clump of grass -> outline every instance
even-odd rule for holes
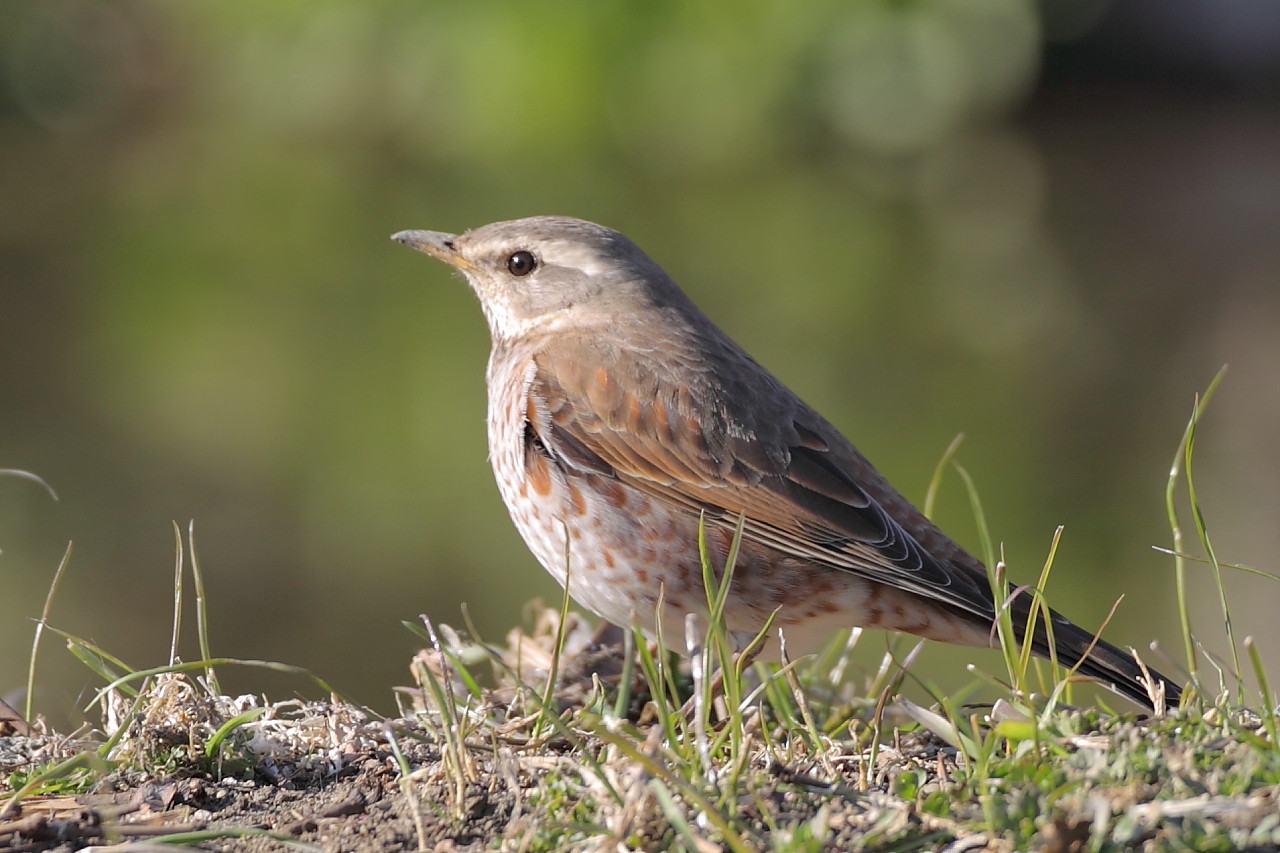
[[[323,680],[301,668],[273,662],[211,657],[204,607],[203,579],[195,555],[193,530],[189,529],[185,550],[181,536],[176,535],[175,608],[173,639],[168,664],[144,669],[132,667],[97,644],[48,624],[54,595],[70,562],[70,547],[58,567],[37,626],[28,677],[34,685],[40,640],[48,632],[64,638],[68,651],[106,682],[83,710],[100,709],[102,729],[83,729],[71,738],[46,733],[43,723],[27,714],[32,735],[19,744],[28,758],[6,781],[11,793],[0,801],[0,819],[16,815],[27,798],[83,793],[109,777],[157,778],[176,773],[205,774],[213,778],[248,778],[266,772],[274,755],[289,755],[310,766],[294,763],[289,772],[327,773],[322,754],[338,745],[333,740],[359,741],[367,721],[364,712],[346,704]],[[272,703],[254,696],[228,697],[219,692],[216,667],[245,666],[304,676],[334,698],[332,703],[292,701]],[[199,598],[198,643],[203,659],[184,663],[177,656],[187,553]],[[322,756],[315,761],[301,756]]]

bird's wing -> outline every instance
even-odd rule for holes
[[[933,554],[919,539],[970,558],[895,492],[860,454],[827,423],[752,362],[746,372],[770,387],[725,387],[724,380],[699,388],[661,378],[644,358],[615,350],[596,365],[555,355],[567,348],[550,348],[535,356],[528,389],[526,431],[555,462],[568,468],[610,476],[635,489],[731,528],[742,515],[746,537],[786,554],[850,572],[986,615],[992,607],[981,570],[957,566],[951,554]],[[897,514],[916,535],[908,534]]]

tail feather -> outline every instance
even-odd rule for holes
[[[1152,686],[1163,685],[1165,707],[1172,708],[1179,706],[1182,691],[1180,686],[1154,669],[1140,667],[1132,653],[1124,651],[1076,625],[1058,613],[1050,610],[1055,654],[1060,664],[1096,680],[1117,693],[1143,706],[1153,707],[1155,690],[1149,690],[1146,681],[1151,680]],[[1032,646],[1033,652],[1044,658],[1049,658],[1049,648],[1043,619],[1036,626]],[[1026,625],[1025,612],[1021,620],[1015,615],[1014,624]]]

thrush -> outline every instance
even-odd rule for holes
[[[542,216],[486,225],[461,234],[402,230],[393,239],[447,263],[463,274],[479,299],[493,342],[487,369],[489,455],[499,489],[515,525],[534,555],[579,604],[618,626],[637,624],[652,636],[660,620],[665,637],[683,637],[684,614],[706,609],[699,545],[700,519],[712,566],[723,567],[741,523],[741,537],[725,611],[726,627],[737,636],[752,637],[772,616],[791,647],[814,647],[838,629],[858,626],[906,632],[942,642],[990,646],[997,612],[986,569],[902,496],[841,433],[756,361],[700,311],[662,268],[627,237],[606,227],[573,218]],[[1058,660],[1138,703],[1153,703],[1136,659],[1054,612],[1051,633],[1039,619],[1029,641],[1035,654],[1050,657],[1050,636]],[[1026,632],[1031,596],[1023,594],[1008,602],[1017,632]],[[1149,670],[1170,705],[1177,705],[1181,689],[1167,678]]]

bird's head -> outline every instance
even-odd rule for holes
[[[458,235],[442,232],[408,230],[394,234],[392,239],[445,262],[463,274],[479,298],[495,342],[527,334],[598,325],[608,325],[648,310],[687,300],[661,268],[623,234],[593,223],[568,217],[541,216],[485,225]]]

